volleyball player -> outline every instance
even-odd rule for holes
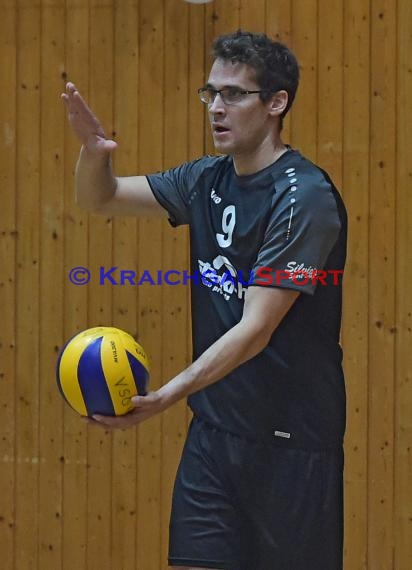
[[[109,158],[117,143],[107,139],[102,127],[71,82],[63,95],[72,127],[83,144],[76,171],[76,192],[79,205],[100,214],[167,217],[173,226],[185,224],[190,227],[191,273],[201,276],[191,287],[193,324],[193,363],[158,390],[134,399],[135,410],[123,418],[94,417],[103,426],[124,428],[139,423],[186,397],[194,415],[176,478],[170,526],[169,564],[175,568],[235,570],[337,570],[342,568],[343,516],[343,440],[345,428],[345,391],[339,342],[342,274],[346,252],[346,214],[342,200],[328,174],[281,140],[282,122],[295,97],[300,75],[296,58],[287,47],[263,35],[240,31],[214,40],[214,61],[206,84],[198,90],[201,101],[207,106],[216,154],[188,162],[166,171],[145,176],[116,177]]]

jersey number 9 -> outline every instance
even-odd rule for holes
[[[219,246],[225,248],[231,246],[233,233],[236,221],[235,209],[235,205],[229,205],[224,209],[222,217],[222,228],[223,234],[217,232],[216,236]]]

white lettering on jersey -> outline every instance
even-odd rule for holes
[[[274,432],[274,436],[279,437],[290,439],[291,435],[290,433],[276,430]]]
[[[296,261],[291,261],[287,263],[286,269],[289,273],[289,279],[292,279],[292,274],[296,273],[295,279],[307,279],[307,277],[312,278],[314,273],[316,276],[317,268],[312,266],[305,267],[304,263],[300,263]]]
[[[212,187],[210,196],[213,202],[217,204],[219,204],[221,201],[221,197],[217,194],[213,188]]]
[[[212,292],[222,294],[225,300],[229,301],[234,293],[240,299],[244,298],[247,287],[239,280],[237,271],[228,258],[219,254],[211,263],[206,261],[198,260],[198,265],[201,278],[202,284],[210,288]]]

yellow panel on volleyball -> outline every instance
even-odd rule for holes
[[[145,352],[138,342],[130,335],[122,331],[122,335],[123,345],[125,349],[135,356],[144,367],[149,371],[149,360]]]
[[[138,393],[135,380],[130,366],[126,351],[128,351],[142,363],[147,370],[148,368],[148,359],[140,345],[127,333],[118,329],[108,327],[105,332],[101,348],[101,359],[104,375],[106,379],[110,379],[107,383],[115,413],[117,415],[122,415],[134,409],[131,398]]]
[[[77,374],[77,366],[85,347],[84,342],[84,333],[80,333],[69,341],[63,352],[59,365],[59,376],[61,389],[65,397],[72,407],[81,415],[86,416],[87,410],[80,387]]]

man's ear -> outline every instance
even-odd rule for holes
[[[273,116],[280,116],[284,111],[287,105],[288,101],[288,93],[284,90],[280,90],[275,93],[270,101],[269,113]]]

